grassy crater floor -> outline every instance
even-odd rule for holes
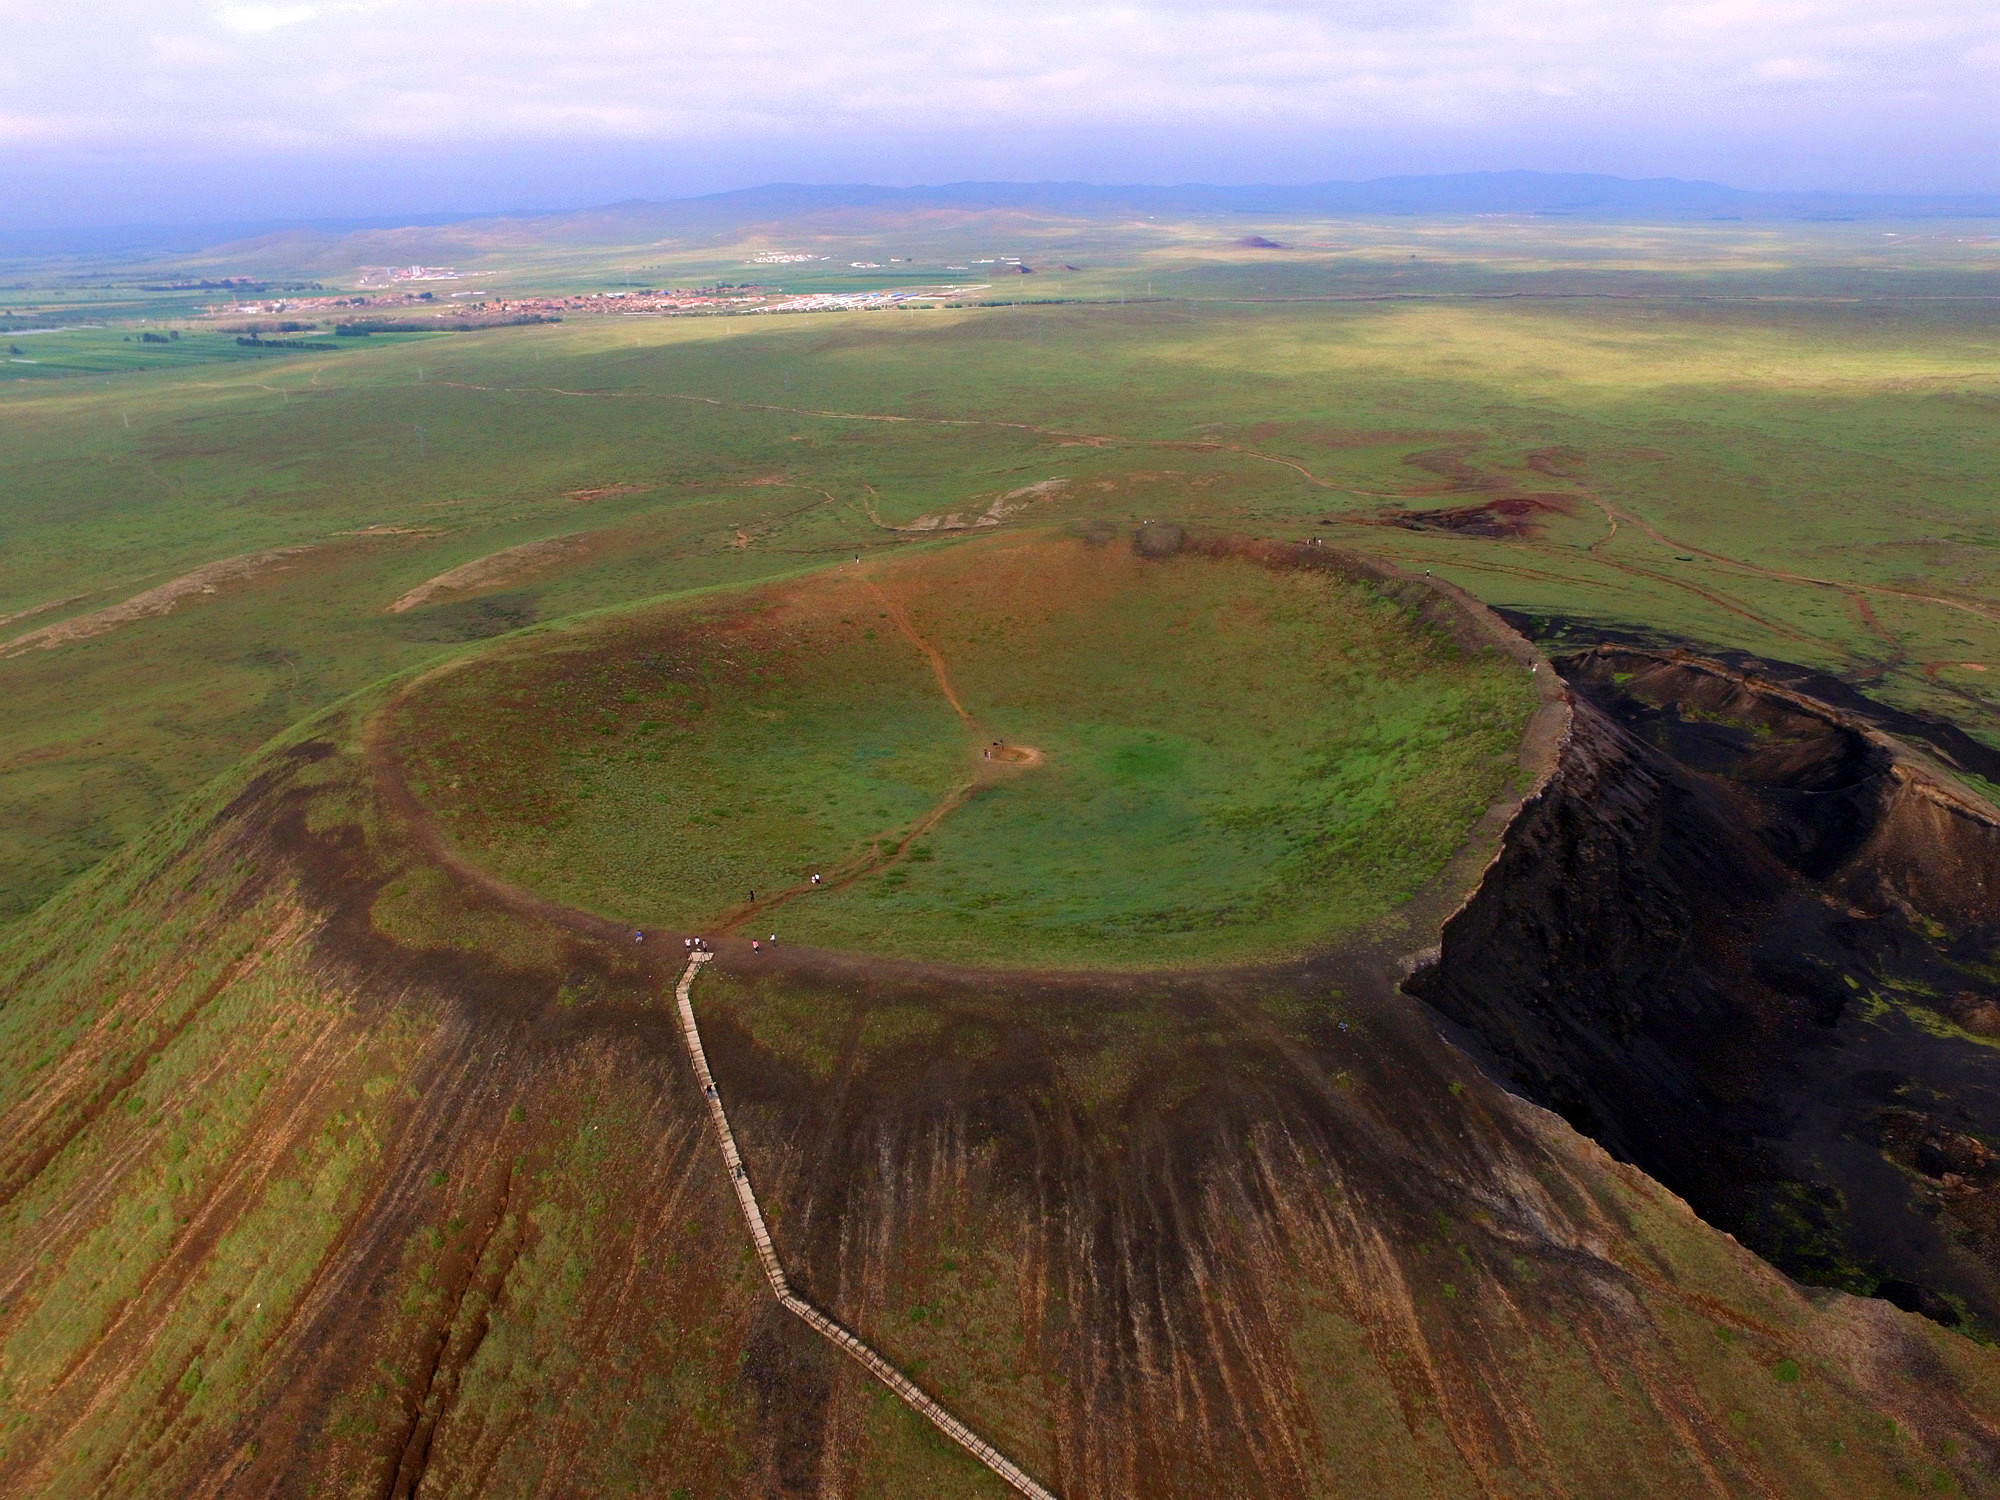
[[[1496,650],[1468,650],[1377,588],[1333,571],[1204,550],[1148,560],[1128,540],[1035,534],[994,538],[663,609],[511,645],[425,684],[398,706],[397,743],[410,785],[460,847],[497,874],[564,902],[670,932],[736,930],[838,948],[980,964],[1132,967],[1296,953],[1327,942],[1399,905],[1432,877],[1517,772],[1516,745],[1536,701],[1528,674]]]

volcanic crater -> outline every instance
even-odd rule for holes
[[[1787,687],[1694,655],[1606,647],[1548,663],[1455,591],[1339,554],[1185,536],[1168,549],[1044,535],[509,642],[388,698],[335,710],[146,848],[37,913],[10,962],[25,1049],[64,1040],[63,1062],[1,1122],[0,1195],[22,1226],[5,1264],[9,1425],[0,1482],[50,1493],[269,1495],[309,1472],[342,1494],[990,1494],[989,1480],[770,1298],[751,1260],[672,1006],[683,951],[653,911],[721,925],[797,878],[854,868],[849,925],[760,952],[724,938],[697,994],[709,1059],[790,1277],[1067,1500],[1210,1495],[1879,1495],[1917,1481],[1992,1494],[2000,1467],[2000,1381],[1975,1332],[1990,1318],[1988,1061],[1995,815],[1872,726]],[[1166,906],[1105,905],[1082,934],[942,898],[922,877],[979,855],[1091,889],[1090,840],[1044,817],[947,850],[954,818],[1056,792],[1156,812],[1140,893],[1182,882]],[[1293,778],[1337,798],[1287,802],[1183,731],[1225,715],[1262,753],[1309,729]],[[1241,841],[1226,887],[1188,884],[1167,837],[1192,802]],[[87,1206],[175,1182],[166,1250],[143,1281],[108,1273],[162,1231]],[[979,779],[994,740],[1045,756]],[[1310,643],[1322,657],[1233,651],[1243,638]],[[1252,900],[1274,868],[1299,907]],[[1133,635],[1081,629],[1112,601]],[[1295,706],[1345,694],[1355,711],[1319,719]],[[924,942],[901,949],[881,934],[928,921]],[[810,895],[771,916],[803,927]],[[831,802],[795,799],[803,770]]]

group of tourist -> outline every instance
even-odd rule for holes
[[[696,936],[683,938],[684,948],[689,954],[715,952],[705,938]],[[751,939],[752,952],[761,952],[765,942],[775,945],[777,939],[774,931],[766,940]],[[643,929],[634,931],[634,944],[643,944],[645,937]],[[822,877],[818,872],[810,876],[811,884],[816,887],[821,884]],[[749,892],[751,904],[755,903],[754,889]]]

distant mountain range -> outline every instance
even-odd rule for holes
[[[762,216],[775,210],[937,205],[970,208],[1045,208],[1069,211],[1116,209],[1231,216],[1495,213],[1614,219],[1661,216],[1677,219],[1727,217],[1791,220],[2000,215],[2000,194],[1953,196],[1753,192],[1714,183],[1670,178],[1630,179],[1606,175],[1513,171],[1401,177],[1294,185],[1102,185],[1068,182],[970,182],[905,188],[776,184],[657,206],[708,206]]]
[[[1510,171],[1398,177],[1295,185],[1105,185],[1071,182],[966,182],[913,187],[777,184],[667,201],[633,200],[581,210],[531,210],[202,225],[132,226],[67,230],[0,231],[0,253],[16,256],[178,254],[285,232],[333,236],[406,227],[436,227],[491,221],[568,221],[585,235],[642,225],[685,232],[839,210],[1038,210],[1086,216],[1119,213],[1253,219],[1382,215],[1440,216],[1494,214],[1626,222],[1728,220],[1812,222],[2000,216],[2000,195],[1920,195],[1747,191],[1716,183],[1668,178],[1630,179],[1607,175]]]

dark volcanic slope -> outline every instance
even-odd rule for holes
[[[2000,786],[2000,751],[1971,736],[1957,724],[1934,713],[1908,711],[1869,696],[1844,678],[1801,664],[1677,639],[1637,627],[1608,625],[1600,621],[1496,607],[1495,614],[1551,654],[1573,655],[1601,644],[1638,648],[1641,652],[1698,656],[1728,668],[1735,674],[1808,697],[1863,726],[1872,727],[1908,745],[1918,745],[1952,771]],[[1866,683],[1880,667],[1855,679]]]
[[[1804,1281],[1877,1294],[1941,1320],[2000,1328],[2000,1124],[2000,829],[1990,808],[1954,790],[1859,720],[1784,688],[1681,654],[1604,646],[1559,664],[1579,696],[1572,743],[1546,794],[1517,821],[1502,860],[1471,907],[1447,929],[1440,960],[1409,987],[1465,1029],[1510,1083],[1686,1196],[1699,1212]]]

